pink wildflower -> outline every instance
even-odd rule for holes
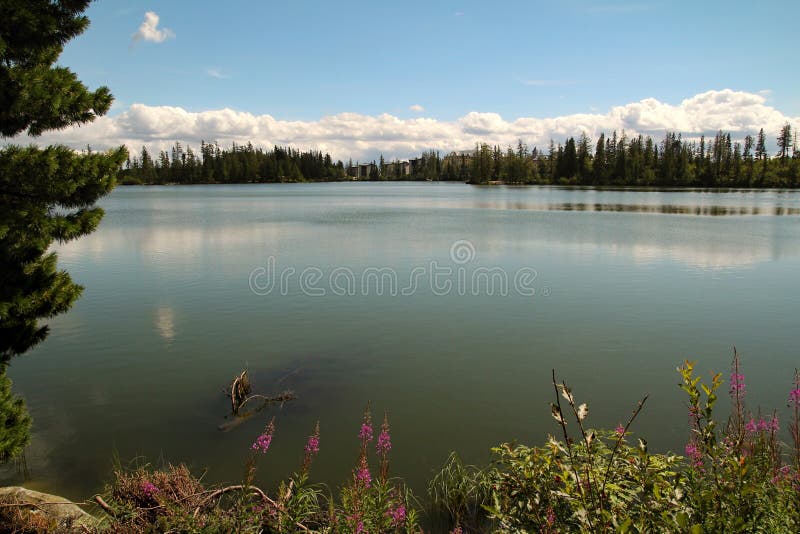
[[[365,533],[365,526],[362,518],[359,512],[356,512],[352,515],[346,516],[346,521],[352,524],[356,533]]]
[[[385,419],[376,444],[376,452],[381,455],[386,455],[390,451],[392,446],[388,423]]]
[[[619,423],[615,429],[615,433],[619,436],[624,436],[625,432],[625,428]]]
[[[141,484],[141,490],[147,497],[152,498],[155,494],[159,492],[159,488],[149,481],[146,481]]]
[[[686,445],[685,450],[686,455],[691,461],[693,467],[700,467],[703,465],[702,458],[702,453],[698,448],[695,443],[690,442]]]
[[[356,487],[362,486],[366,488],[370,487],[372,480],[371,474],[370,474],[366,451],[363,451],[358,461],[358,464],[353,472],[354,480]]]
[[[258,452],[266,453],[269,448],[275,428],[274,423],[274,416],[265,428],[261,435],[256,438],[256,441],[252,444],[251,449]]]
[[[371,416],[369,407],[367,407],[365,411],[361,427],[359,433],[359,438],[362,443],[362,447],[366,447],[366,443],[373,441],[373,429],[371,420]]]
[[[791,467],[788,465],[783,465],[778,471],[771,481],[773,484],[777,484],[782,480],[786,480],[791,478]]]
[[[800,387],[799,387],[792,390],[789,395],[789,402],[790,406],[794,404],[795,407],[800,406]]]
[[[552,507],[548,507],[546,515],[546,519],[548,526],[552,527],[554,525],[555,521],[555,515],[554,511]]]
[[[753,418],[751,417],[749,421],[746,423],[745,428],[748,432],[753,433],[754,433],[758,430],[757,425]]]
[[[306,453],[311,454],[317,454],[319,451],[319,438],[316,436],[310,436],[306,445],[305,448]]]
[[[776,414],[773,414],[773,415],[769,423],[769,430],[772,432],[777,432],[779,429],[779,425],[778,418]]]
[[[779,430],[779,424],[778,420],[777,415],[773,415],[772,417],[768,419],[760,418],[758,422],[755,426],[756,431],[761,432],[769,431],[771,432],[775,432]],[[751,418],[751,422],[746,425],[746,427],[749,431],[753,432],[752,428],[753,426],[753,421]]]
[[[310,456],[316,455],[319,451],[319,422],[316,423],[315,432],[308,439],[307,443],[305,447],[305,453]]]
[[[386,513],[392,520],[392,525],[396,527],[404,523],[406,518],[406,507],[402,504],[398,504],[397,506],[389,509]]]
[[[362,483],[365,487],[369,488],[371,484],[371,475],[367,466],[363,465],[358,468],[356,472],[356,481]]]
[[[320,429],[318,420],[313,434],[309,436],[306,444],[304,448],[305,453],[302,465],[302,469],[303,473],[307,473],[314,457],[319,451]]]
[[[735,371],[731,373],[730,380],[730,385],[729,394],[734,395],[743,396],[745,392],[745,388],[744,375]]]
[[[360,430],[359,434],[359,438],[360,438],[362,442],[368,442],[372,441],[373,437],[373,430],[371,424],[363,423]]]

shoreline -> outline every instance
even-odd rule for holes
[[[783,192],[800,191],[800,187],[739,187],[735,186],[721,187],[687,186],[618,185],[595,185],[545,184],[513,183],[476,183],[442,180],[403,180],[381,181],[355,180],[322,180],[318,181],[272,182],[234,182],[228,183],[218,182],[184,183],[173,182],[169,183],[119,183],[114,187],[183,187],[206,186],[261,186],[265,185],[274,186],[335,184],[411,184],[466,185],[481,188],[490,188],[501,187],[526,189],[531,188],[575,190],[619,191],[652,192]]]

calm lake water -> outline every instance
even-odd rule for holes
[[[634,432],[647,438],[652,449],[682,451],[687,437],[685,408],[675,369],[684,358],[698,359],[700,372],[727,371],[734,344],[743,356],[749,403],[784,414],[793,369],[798,365],[798,328],[800,320],[800,191],[656,191],[491,187],[433,183],[151,187],[119,187],[101,203],[108,213],[96,233],[58,248],[61,263],[86,290],[72,311],[53,320],[49,339],[9,367],[15,390],[25,397],[35,422],[27,459],[29,486],[84,500],[109,479],[114,454],[125,463],[135,457],[188,462],[212,482],[240,480],[251,442],[273,414],[278,427],[269,453],[259,459],[259,481],[267,485],[295,470],[315,420],[322,421],[321,451],[312,471],[314,479],[343,483],[357,457],[359,423],[364,406],[370,402],[376,419],[388,412],[393,432],[392,471],[405,476],[417,490],[453,448],[470,462],[487,462],[491,446],[510,439],[538,445],[557,429],[549,413],[553,367],[590,406],[591,424],[610,428],[626,418],[641,395],[651,396]],[[229,431],[221,431],[229,405],[223,388],[247,366],[256,393],[272,394],[291,388],[298,400],[264,411]],[[1,475],[5,484],[21,481],[21,475],[7,466]]]

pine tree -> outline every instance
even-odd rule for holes
[[[570,137],[566,142],[564,149],[560,172],[561,177],[571,180],[578,174],[578,165],[576,144],[574,138]]]
[[[778,153],[778,157],[783,164],[790,156],[790,151],[792,147],[792,135],[790,123],[786,123],[782,128],[777,139]]]
[[[47,251],[53,241],[65,242],[89,233],[96,228],[104,212],[93,203],[113,188],[116,174],[128,155],[123,147],[104,153],[96,152],[79,154],[64,145],[44,148],[9,146],[0,150],[0,273],[0,363],[26,351],[46,337],[48,328],[38,324],[38,320],[65,312],[80,294],[81,287],[73,283],[68,274],[56,268],[56,254]],[[9,137],[25,132],[34,137],[48,130],[89,122],[109,109],[113,98],[105,86],[91,93],[68,68],[53,66],[66,42],[86,29],[89,20],[82,14],[90,1],[6,0],[0,4],[0,136]]]
[[[604,133],[601,133],[597,142],[593,164],[594,184],[597,185],[601,185],[605,183],[606,169],[606,158],[605,147],[606,141]]]
[[[29,441],[31,421],[23,400],[12,393],[10,380],[3,371],[0,375],[0,463],[5,463],[21,453]]]
[[[761,161],[760,184],[762,184],[766,177],[768,157],[766,149],[766,137],[763,128],[759,132],[756,145],[755,154],[755,160]]]

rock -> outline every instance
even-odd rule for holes
[[[61,497],[31,490],[17,486],[0,488],[0,523],[5,527],[14,527],[27,531],[46,531],[93,532],[101,528],[100,520],[89,514],[70,501]],[[21,506],[2,506],[12,504]],[[15,525],[8,525],[11,521]]]

